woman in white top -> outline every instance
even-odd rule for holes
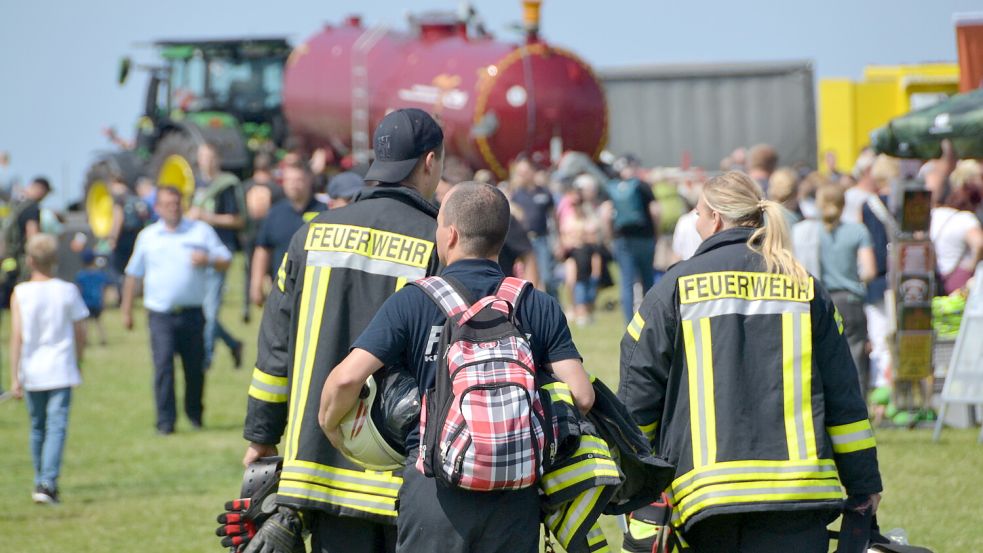
[[[67,427],[72,388],[82,383],[79,366],[85,342],[84,320],[89,314],[76,285],[53,277],[57,251],[57,240],[49,234],[36,234],[26,244],[27,264],[31,271],[31,279],[16,286],[11,299],[12,319],[10,357],[12,372],[12,392],[15,398],[26,398],[31,425],[30,440],[35,472],[33,498],[36,503],[55,503],[59,500],[57,482],[59,476]]]
[[[933,208],[931,215],[930,237],[935,249],[937,269],[942,281],[946,295],[964,286],[972,275],[976,265],[983,257],[983,230],[979,220],[973,212],[980,204],[980,191],[968,182],[966,185],[951,189],[940,206]]]

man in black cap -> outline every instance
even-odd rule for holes
[[[311,544],[313,553],[365,553],[395,550],[396,495],[403,479],[395,473],[366,471],[348,460],[329,443],[317,423],[320,392],[331,368],[338,364],[385,300],[407,283],[436,273],[438,262],[434,243],[437,211],[429,201],[440,179],[443,165],[443,132],[427,112],[407,108],[387,114],[374,134],[375,159],[364,179],[378,183],[357,192],[348,207],[323,212],[297,231],[275,276],[273,288],[267,300],[260,329],[258,356],[250,388],[243,436],[250,442],[243,461],[246,465],[261,457],[277,454],[282,436],[283,469],[276,496],[281,510],[262,526],[246,551],[280,551],[276,544],[290,543],[289,531],[299,527],[296,511],[306,511],[304,520],[312,532]]]

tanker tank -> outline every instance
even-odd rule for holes
[[[395,108],[416,107],[432,113],[444,127],[446,154],[460,157],[474,168],[488,168],[504,179],[509,162],[521,153],[547,156],[560,150],[582,151],[596,158],[605,145],[607,134],[607,111],[603,88],[589,66],[575,54],[544,42],[538,35],[538,12],[523,44],[510,44],[480,33],[469,32],[467,23],[453,16],[430,14],[419,16],[409,34],[380,27],[365,28],[358,17],[349,17],[342,25],[328,26],[294,49],[286,63],[284,82],[284,112],[292,133],[311,147],[329,147],[340,153],[351,152],[355,161],[367,161],[371,152],[370,135],[384,115]]]

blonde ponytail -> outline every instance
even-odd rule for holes
[[[792,244],[783,208],[776,202],[763,199],[763,194],[759,185],[745,174],[737,171],[731,171],[710,179],[703,187],[703,197],[708,207],[721,215],[725,222],[733,226],[751,227],[756,229],[749,239],[748,246],[763,257],[766,272],[788,275],[803,283],[808,280],[808,274],[792,253]]]

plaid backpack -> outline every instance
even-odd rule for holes
[[[474,491],[515,490],[533,485],[541,474],[547,435],[552,429],[540,400],[537,373],[530,345],[515,323],[517,300],[529,282],[514,278],[505,278],[496,293],[469,306],[458,291],[465,289],[458,283],[451,283],[439,277],[429,277],[416,282],[440,307],[447,317],[441,338],[435,385],[424,396],[420,422],[420,448],[416,468],[428,477],[435,477],[452,486]]]

